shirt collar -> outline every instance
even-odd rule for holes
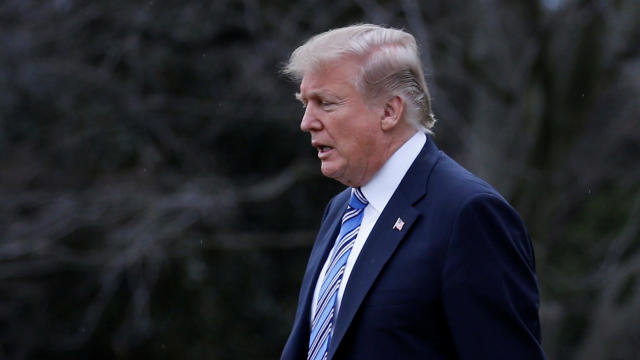
[[[426,136],[423,132],[418,131],[408,140],[387,160],[383,166],[373,177],[369,182],[360,188],[362,192],[369,202],[369,203],[377,212],[381,213],[417,156],[420,152],[427,140]]]

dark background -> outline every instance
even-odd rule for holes
[[[401,1],[148,1],[0,0],[0,358],[5,359],[166,359],[277,359],[293,319],[299,284],[325,203],[343,186],[322,176],[307,134],[298,131],[302,110],[292,96],[297,87],[277,73],[290,52],[312,34],[356,22],[372,22],[404,28],[414,34],[420,44],[437,119],[435,142],[458,161],[494,185],[518,209],[528,225],[535,245],[540,288],[544,346],[551,359],[631,359],[640,352],[640,165],[640,5],[637,0]]]

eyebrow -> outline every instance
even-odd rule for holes
[[[295,94],[295,98],[300,101],[303,102],[309,98],[337,98],[337,99],[341,98],[330,91],[324,90],[320,90],[318,91],[313,91],[309,94],[308,98],[307,96],[303,96],[300,92],[296,92]]]

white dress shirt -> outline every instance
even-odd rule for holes
[[[367,184],[359,188],[369,202],[364,211],[361,226],[346,264],[345,269],[338,292],[336,308],[339,308],[344,291],[355,263],[370,233],[382,212],[408,170],[423,147],[426,141],[426,135],[422,132],[418,131],[397,150]],[[315,312],[319,290],[323,282],[334,248],[325,262],[315,287],[311,310],[311,318]]]

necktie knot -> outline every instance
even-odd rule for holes
[[[360,188],[352,188],[352,191],[351,196],[349,201],[349,205],[351,208],[358,209],[362,209],[366,207],[369,202],[363,194]]]

